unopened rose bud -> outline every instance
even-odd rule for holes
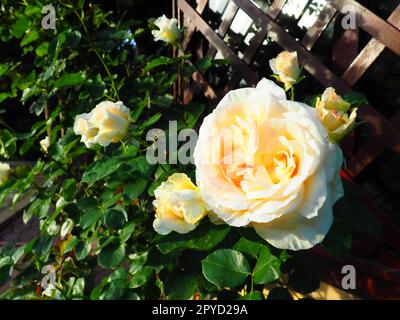
[[[330,87],[326,89],[321,98],[317,100],[316,107],[318,115],[321,121],[327,130],[330,138],[332,141],[337,142],[341,141],[354,127],[357,113],[357,108],[353,108],[349,115],[350,104],[342,99],[339,95],[337,95],[334,88]]]
[[[290,89],[290,87],[294,85],[299,79],[301,71],[298,61],[297,52],[293,52],[283,51],[275,58],[270,60],[269,63],[272,70],[276,76],[278,80],[284,84],[286,90]]]

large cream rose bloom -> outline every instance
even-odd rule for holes
[[[212,210],[217,217],[233,227],[252,226],[260,236],[277,248],[296,250],[307,249],[312,247],[323,240],[333,221],[332,210],[333,204],[344,194],[339,173],[343,160],[341,149],[329,141],[326,130],[317,117],[316,110],[302,103],[287,100],[284,91],[271,81],[264,79],[254,88],[245,88],[232,91],[225,96],[214,111],[203,120],[194,154],[197,183],[208,210]]]

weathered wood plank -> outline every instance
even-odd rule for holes
[[[257,77],[247,65],[239,58],[236,55],[223,40],[219,37],[190,5],[184,0],[178,0],[178,4],[180,8],[185,15],[188,16],[192,24],[198,28],[198,29],[205,37],[215,48],[221,52],[225,59],[230,60],[232,66],[236,68],[242,72],[244,77],[249,83],[254,84],[257,82]]]
[[[353,0],[328,0],[330,4],[338,10],[340,10],[345,6],[352,6],[358,12],[357,19],[357,26],[365,30],[372,36],[391,50],[400,56],[400,30],[396,28],[391,24],[387,22],[357,2]]]
[[[183,48],[186,49],[196,29],[195,25],[192,24],[185,20],[185,25],[187,29],[182,44]],[[196,9],[197,12],[201,15],[207,6],[208,0],[199,0]]]
[[[329,3],[327,3],[320,14],[317,20],[304,36],[301,42],[307,50],[311,50],[314,45],[317,41],[326,28],[332,20],[337,14],[337,9],[333,8]]]
[[[332,55],[332,59],[336,68],[340,74],[344,72],[351,64],[353,60],[357,57],[358,53],[358,45],[359,39],[358,35],[359,35],[358,29],[350,29],[345,31],[342,35],[337,41],[334,46]]]
[[[363,75],[367,70],[385,49],[385,45],[380,42],[377,39],[373,38],[368,43],[362,50],[342,76],[342,78],[349,86],[353,86]],[[400,4],[393,12],[387,20],[395,27],[400,28]]]
[[[226,9],[221,17],[222,21],[218,29],[217,34],[223,39],[228,31],[231,24],[239,9],[235,3],[231,2],[229,2]],[[215,47],[211,46],[207,54],[208,57],[213,58],[217,52],[217,50]]]
[[[275,0],[271,5],[271,6],[268,11],[267,14],[269,16],[273,19],[275,20],[279,15],[284,5],[286,4],[287,0]]]

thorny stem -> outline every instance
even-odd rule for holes
[[[90,36],[89,38],[89,42],[92,49],[95,53],[98,58],[102,64],[107,74],[110,79],[112,88],[118,100],[121,100],[118,93],[114,80],[112,77],[111,73],[104,60],[93,44],[90,38]],[[88,30],[81,16],[75,9],[74,11],[75,15],[77,16],[87,36],[89,36]]]

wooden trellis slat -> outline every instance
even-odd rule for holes
[[[253,19],[254,23],[262,28],[266,29],[269,37],[283,48],[286,50],[297,51],[300,59],[303,63],[306,70],[321,83],[325,85],[329,85],[335,87],[340,92],[349,92],[349,87],[344,82],[321,63],[317,58],[312,56],[301,44],[294,39],[284,30],[270,17],[262,13],[262,11],[249,1],[245,0],[232,0]]]
[[[257,77],[245,63],[239,58],[236,55],[224,42],[210,27],[192,7],[184,0],[178,0],[178,5],[180,9],[190,20],[190,23],[197,27],[197,28],[205,37],[205,38],[219,50],[226,59],[230,60],[232,66],[239,69],[243,71],[243,76],[248,82],[253,84],[257,82]]]
[[[327,4],[319,15],[319,18],[314,24],[307,32],[303,38],[301,42],[307,50],[311,50],[314,45],[328,25],[337,14],[337,10],[328,3]]]
[[[342,78],[349,86],[353,86],[363,75],[366,71],[373,63],[385,49],[385,45],[378,40],[373,37],[368,43],[362,50],[354,60],[350,66],[345,72],[342,77]],[[400,6],[399,4],[388,19],[391,24],[400,30]]]
[[[196,26],[192,24],[185,22],[185,26],[187,29],[182,44],[183,48],[186,49],[190,41],[192,36],[196,29]],[[206,7],[208,3],[208,0],[199,0],[196,9],[197,12],[201,15]]]
[[[387,22],[357,2],[353,0],[326,0],[334,7],[339,11],[345,6],[350,6],[357,11],[357,21],[356,25],[361,28],[367,32],[372,36],[378,40],[395,53],[400,55],[400,31],[391,24]]]
[[[232,3],[234,2],[229,2],[227,6],[228,6],[226,10],[224,12],[222,16],[222,21],[218,29],[217,34],[223,39],[228,31],[230,26],[234,19],[239,9],[236,4]],[[217,52],[217,50],[215,47],[211,46],[207,54],[208,57],[213,58]]]

